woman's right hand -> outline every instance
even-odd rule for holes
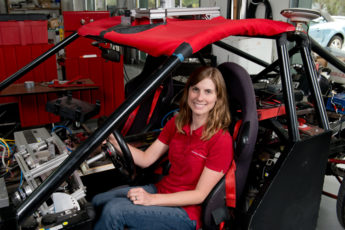
[[[145,150],[145,152],[139,149],[128,144],[128,146],[130,150],[135,164],[140,167],[144,168],[148,167],[157,160],[165,153],[168,151],[169,146],[158,140],[157,138],[150,147]],[[108,141],[114,146],[117,151],[122,154],[122,152],[118,143],[114,135],[110,134],[107,139],[102,143],[104,144]]]

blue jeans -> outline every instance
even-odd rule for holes
[[[96,210],[96,212],[102,210],[100,217],[94,226],[94,230],[113,230],[124,229],[124,227],[131,229],[170,230],[174,229],[179,230],[187,229],[190,230],[196,230],[196,223],[190,219],[184,209],[177,207],[149,206],[135,205],[127,198],[127,193],[131,187],[123,187],[121,188],[117,188],[101,194],[97,195],[93,198],[92,202]],[[157,193],[156,187],[153,185],[147,185],[142,187],[149,193]]]

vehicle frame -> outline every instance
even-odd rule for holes
[[[317,74],[310,48],[345,73],[345,65],[315,42],[307,37],[305,33],[297,30],[282,32],[268,36],[258,33],[251,34],[239,32],[218,37],[216,41],[208,41],[205,45],[212,43],[228,51],[236,54],[266,68],[254,77],[253,81],[262,78],[271,71],[275,71],[280,74],[282,82],[282,88],[286,113],[287,124],[286,155],[282,158],[273,174],[253,202],[248,211],[237,216],[237,227],[243,229],[315,229],[317,221],[322,189],[328,156],[331,134],[327,115],[317,79]],[[141,102],[144,98],[155,90],[169,75],[175,69],[182,63],[184,58],[191,56],[194,52],[187,43],[181,43],[160,67],[148,77],[135,93],[128,97],[89,138],[74,151],[67,158],[25,201],[16,208],[11,207],[0,210],[0,229],[18,229],[21,223],[39,207],[43,202],[47,200],[60,184],[76,170],[80,165],[121,123]],[[302,140],[299,132],[295,100],[294,96],[290,66],[290,57],[297,53],[300,53],[310,87],[317,115],[322,131],[317,135]],[[278,60],[270,64],[259,59],[219,40],[230,35],[237,35],[272,39],[276,41]],[[81,36],[76,32],[65,39],[24,67],[0,83],[0,90],[2,90],[47,59]],[[116,45],[128,45],[115,41],[105,40],[99,37],[87,35],[87,37]],[[247,19],[254,24],[262,20],[258,19]],[[290,49],[287,47],[292,43],[297,44]],[[272,21],[263,20],[267,25]]]

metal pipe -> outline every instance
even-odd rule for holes
[[[282,81],[282,85],[284,92],[284,102],[288,119],[287,120],[289,124],[288,127],[290,127],[288,130],[290,139],[292,142],[296,142],[300,140],[296,110],[296,109],[293,91],[293,87],[290,70],[289,55],[287,49],[287,41],[286,34],[284,34],[277,39],[277,49],[279,60],[281,60],[280,65],[280,72]]]
[[[309,47],[309,41],[307,37],[303,34],[301,34],[296,38],[297,42],[299,42],[301,46],[300,51],[304,67],[310,87],[311,92],[315,100],[316,104],[316,108],[318,112],[321,124],[323,129],[327,130],[331,130],[330,129],[327,113],[325,108],[319,83],[317,78],[317,74],[315,65],[313,60],[311,56],[311,53]]]
[[[4,80],[0,83],[0,91],[7,87],[14,82],[23,76],[28,72],[34,68],[53,55],[66,46],[79,37],[79,35],[75,32],[57,44],[46,52],[41,55],[35,59],[30,63],[20,69],[9,77]]]
[[[105,152],[101,152],[101,153],[93,157],[86,161],[86,164],[89,165],[105,157],[106,155],[106,153]]]
[[[202,66],[206,66],[207,65],[203,57],[199,51],[197,54],[197,57]]]
[[[312,51],[313,51],[330,63],[340,70],[345,73],[345,66],[344,62],[340,61],[339,59],[324,48],[319,45],[320,44],[310,37],[309,38],[310,42]]]
[[[191,55],[192,51],[191,47],[187,44],[184,43],[177,48],[175,53],[170,57],[166,61],[158,70],[151,74],[147,80],[140,86],[138,90],[134,93],[116,109],[102,125],[83,143],[74,151],[69,156],[31,195],[18,207],[16,215],[17,221],[20,223],[28,216],[34,212],[44,201],[48,199],[53,192],[60,186],[73,171],[79,167],[82,162],[86,159],[88,155],[92,153],[102,142],[105,139],[112,133],[114,129],[118,128],[123,120],[136,108],[145,97],[154,91],[177,66],[178,64],[182,63],[184,57],[187,57]]]
[[[324,191],[322,191],[322,194],[329,197],[337,200],[338,198],[338,196],[334,194]]]
[[[267,67],[270,65],[268,63],[263,61],[260,59],[256,58],[256,57],[249,54],[245,52],[221,41],[218,41],[214,43],[214,44],[224,49],[240,56],[241,57],[248,59],[248,60],[253,62],[266,68]]]
[[[259,80],[266,76],[266,74],[270,73],[270,72],[274,71],[279,72],[277,71],[279,70],[275,69],[279,64],[279,60],[277,60],[272,63],[266,68],[259,73],[252,79],[253,81],[254,82]],[[289,51],[289,57],[290,57],[297,53],[298,50],[299,52],[299,47],[294,47],[290,50]]]

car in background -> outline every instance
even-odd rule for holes
[[[345,16],[339,16],[341,15],[333,16],[332,14],[332,18],[338,21],[343,20],[345,21]]]
[[[330,15],[324,11],[320,11],[321,16],[320,17],[310,21],[309,26],[308,34],[322,46],[327,47],[341,49],[343,48],[345,35],[345,20],[335,18]]]

